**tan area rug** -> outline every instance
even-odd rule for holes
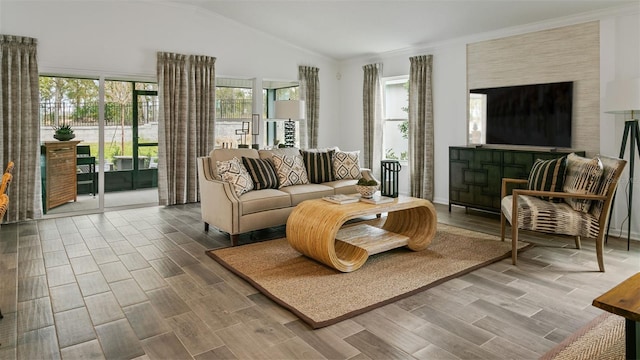
[[[542,357],[541,360],[624,360],[625,358],[625,322],[623,317],[618,316],[608,313],[603,313],[559,344]]]
[[[291,248],[285,238],[242,246],[207,251],[208,255],[236,274],[248,281],[261,292],[298,316],[313,328],[324,327],[411,295],[511,255],[511,241],[501,242],[498,237],[453,227],[439,223],[436,235],[428,249],[418,252],[400,248],[371,256],[362,268],[350,273],[342,273],[304,256]],[[528,247],[528,243],[521,243],[519,248]]]

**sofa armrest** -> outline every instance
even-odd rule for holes
[[[201,212],[202,220],[206,223],[214,226],[219,229],[232,234],[238,233],[239,229],[239,219],[242,212],[242,203],[229,183],[214,179],[211,170],[211,157],[198,157],[198,174],[200,193]]]

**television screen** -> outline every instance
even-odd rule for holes
[[[469,90],[472,94],[484,94],[486,103],[486,144],[492,144],[523,145],[571,148],[572,99],[573,89],[573,82],[552,83]]]

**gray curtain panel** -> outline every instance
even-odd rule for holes
[[[433,200],[434,162],[434,131],[432,89],[432,55],[410,57],[409,100],[409,159],[411,196],[429,200]]]
[[[300,100],[305,100],[305,110],[306,114],[305,121],[300,121],[300,148],[317,148],[320,94],[319,79],[318,74],[319,68],[307,66],[299,66],[300,96]]]
[[[13,179],[9,188],[9,207],[5,218],[5,222],[15,222],[42,217],[42,195],[40,169],[40,153],[39,86],[37,56],[37,40],[33,38],[7,35],[0,35],[0,115],[1,121],[0,136],[2,140],[0,152],[0,167],[3,174],[8,161],[14,161]]]
[[[196,157],[206,155],[213,149],[215,109],[215,58],[211,57],[158,52],[157,58],[158,95],[160,106],[158,141],[158,180],[159,202],[162,205],[182,204],[199,201]]]
[[[363,85],[363,105],[364,167],[372,169],[374,176],[380,179],[380,162],[382,158],[382,90],[381,86],[382,64],[368,64],[363,67],[364,74]]]

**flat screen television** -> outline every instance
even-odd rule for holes
[[[471,93],[485,95],[486,107],[486,144],[525,145],[547,147],[571,147],[572,108],[573,88],[573,82],[552,83],[479,89],[471,89]]]

